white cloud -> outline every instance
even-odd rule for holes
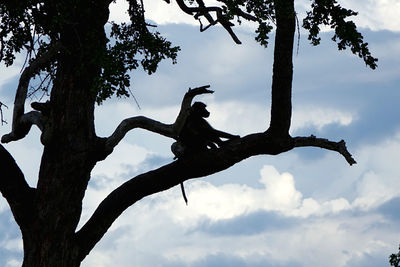
[[[388,251],[395,239],[386,228],[370,231],[371,225],[386,222],[380,215],[366,215],[355,217],[349,215],[333,216],[342,211],[350,210],[351,206],[346,199],[340,198],[327,201],[319,201],[311,198],[303,199],[301,194],[295,187],[293,176],[288,173],[279,173],[273,166],[264,166],[260,172],[263,188],[253,188],[245,185],[231,184],[216,186],[204,181],[195,181],[186,183],[187,192],[189,199],[189,206],[185,206],[178,187],[148,198],[136,204],[121,217],[93,254],[89,255],[82,266],[108,266],[113,258],[113,265],[126,266],[131,262],[141,265],[161,266],[169,262],[181,262],[186,265],[205,260],[210,256],[219,254],[238,258],[248,262],[267,262],[281,264],[292,262],[300,263],[305,266],[317,266],[324,262],[327,267],[343,266],[352,259],[362,256],[366,253]],[[264,230],[251,234],[241,234],[239,226],[236,233],[219,235],[202,231],[201,224],[207,218],[212,224],[220,221],[239,218],[260,210],[278,212],[289,218],[300,218],[292,228],[283,226],[282,231],[271,229],[266,225]],[[280,220],[284,223],[286,219],[283,216]]]
[[[381,251],[388,248],[388,244],[380,242],[378,234],[371,231],[361,236],[362,231],[369,228],[370,225],[380,220],[379,218],[366,216],[355,220],[349,217],[328,219],[320,218],[314,220],[310,220],[298,226],[291,229],[287,229],[283,232],[274,232],[268,235],[268,240],[270,245],[264,245],[271,249],[271,255],[275,260],[279,262],[291,260],[295,262],[300,262],[299,266],[319,266],[323,263],[324,266],[338,267],[343,266],[354,257],[369,251]]]
[[[8,250],[13,251],[22,251],[23,246],[22,242],[23,241],[19,238],[15,239],[9,239],[2,242],[1,243],[2,247]]]
[[[80,226],[87,221],[87,220],[101,202],[111,191],[115,189],[127,180],[132,178],[132,173],[137,172],[139,167],[143,162],[151,153],[142,147],[130,144],[122,140],[121,143],[116,147],[111,155],[105,160],[97,163],[91,174],[92,176],[91,181],[85,195],[83,206],[83,210],[80,222]]]
[[[4,88],[3,85],[11,81],[20,73],[22,64],[23,64],[23,60],[22,55],[18,54],[15,61],[13,65],[8,67],[5,66],[4,62],[0,62],[0,78],[1,76],[0,83],[1,95],[6,95],[5,91],[13,91],[9,89],[16,89],[14,88]]]
[[[1,199],[0,200],[0,213],[1,213],[9,208],[8,204],[4,198],[3,198]]]
[[[94,176],[99,175],[97,176],[103,175],[111,178],[120,176],[122,174],[132,171],[131,166],[137,166],[144,161],[146,157],[151,153],[143,148],[134,144],[130,144],[124,141],[120,141],[122,142],[115,148],[113,152],[106,160],[98,162],[94,169],[93,168],[92,175]]]
[[[269,124],[269,111],[267,107],[247,102],[231,101],[221,102],[207,101],[207,108],[211,114],[208,120],[213,127],[234,134],[244,135],[255,132],[262,132],[266,130]]]
[[[173,1],[169,4],[162,0],[154,1],[144,0],[145,15],[147,20],[152,20],[158,24],[177,23],[183,23],[187,24],[198,25],[198,22],[191,16],[181,11],[175,1]],[[110,20],[117,22],[129,22],[129,16],[127,12],[129,6],[126,0],[117,0],[116,3],[112,3],[110,7]]]
[[[118,101],[113,101],[107,102],[101,105],[96,107],[95,117],[96,119],[96,130],[99,136],[107,136],[111,135],[121,121],[127,118],[139,116],[145,116],[152,119],[159,121],[163,123],[170,124],[174,122],[178,114],[180,106],[176,105],[170,106],[168,105],[156,107],[148,107],[146,106],[139,109],[132,98],[127,99],[118,99]],[[178,97],[177,100],[181,100]],[[112,117],[109,115],[112,114]]]
[[[10,259],[12,260],[8,260],[5,267],[17,267],[21,266],[22,262],[20,260],[14,259]]]
[[[400,158],[400,133],[391,138],[375,145],[365,146],[355,153],[359,162],[355,167],[337,171],[338,179],[356,181],[354,200],[350,202],[344,197],[321,199],[310,197],[304,198],[302,193],[295,187],[295,178],[289,173],[279,173],[272,165],[266,165],[260,170],[259,187],[253,187],[243,184],[225,184],[218,186],[198,179],[184,183],[189,200],[189,207],[185,205],[178,187],[146,198],[137,203],[120,217],[109,232],[82,266],[108,266],[112,264],[127,266],[132,262],[140,266],[162,266],[167,263],[181,262],[185,265],[206,261],[209,256],[224,255],[251,263],[269,262],[273,264],[298,263],[305,266],[318,266],[323,262],[329,267],[342,267],[371,255],[388,255],[392,253],[398,241],[398,236],[394,235],[387,219],[378,214],[370,213],[353,214],[352,211],[369,210],[393,197],[399,196],[400,188],[399,168],[388,159]],[[273,228],[267,222],[264,228],[252,234],[241,233],[241,227],[229,234],[210,233],[202,226],[204,222],[212,225],[245,217],[258,212],[281,214],[282,230]],[[104,183],[104,188],[97,188],[98,203],[103,196],[99,196],[109,189]],[[331,163],[331,156],[316,161],[314,165],[320,165],[320,161],[327,161]],[[291,226],[285,226],[285,221],[295,219],[296,223]],[[335,187],[327,183],[326,187]],[[89,196],[93,190],[89,187]],[[98,205],[94,202],[89,205]]]
[[[361,27],[365,27],[375,31],[382,30],[386,30],[398,32],[400,31],[400,22],[398,18],[398,14],[400,14],[400,2],[397,0],[358,0],[356,1],[342,0],[338,2],[343,3],[343,7],[350,8],[359,13],[357,17],[354,18],[355,22]]]
[[[124,22],[128,22],[130,21],[128,13],[127,14],[129,5],[127,1],[125,0],[118,0],[115,2],[111,3],[110,7],[110,11],[109,20],[118,23]]]
[[[400,12],[400,2],[396,0],[359,0],[355,1],[343,0],[339,0],[340,4],[345,8],[349,8],[360,13],[355,17],[350,18],[355,21],[359,27],[369,28],[374,31],[383,30],[395,31],[396,32],[400,31],[400,22],[398,19],[398,15]],[[173,1],[169,4],[162,0],[154,1],[145,0],[144,4],[146,12],[146,18],[155,22],[158,24],[181,23],[193,25],[199,25],[197,21],[191,16],[181,11],[175,1]],[[129,17],[126,13],[128,6],[127,1],[119,0],[116,3],[111,5],[111,11],[110,20],[113,20],[117,22],[128,21]],[[310,5],[309,1],[300,1],[296,3],[296,10],[300,15],[300,19],[304,16],[306,11],[310,9]],[[213,0],[210,4],[216,4]],[[246,30],[252,27],[244,27]]]
[[[155,22],[158,24],[178,23],[182,23],[194,25],[199,25],[198,21],[193,18],[193,16],[187,14],[182,11],[178,6],[175,0],[170,1],[170,4],[168,4],[162,0],[155,1],[149,0],[144,0],[144,4],[146,12],[146,18]]]
[[[374,31],[387,30],[396,32],[400,32],[400,22],[398,19],[398,15],[400,12],[400,2],[397,0],[338,0],[339,4],[344,8],[351,9],[359,14],[356,16],[348,18],[354,21],[358,27],[368,28]],[[296,10],[300,16],[300,20],[306,16],[306,11],[311,10],[310,1],[306,0],[296,1]],[[333,30],[327,27],[322,27],[324,31]]]
[[[161,206],[163,210],[176,210],[176,218],[173,211],[171,214],[176,222],[195,222],[201,218],[206,217],[213,221],[232,218],[259,211],[272,211],[280,213],[290,217],[308,217],[314,215],[334,214],[341,211],[350,209],[350,204],[346,199],[342,198],[320,202],[310,198],[303,199],[302,194],[296,189],[294,179],[292,175],[288,173],[280,173],[272,166],[265,165],[260,172],[261,176],[260,181],[262,188],[253,188],[246,185],[232,184],[227,184],[219,186],[215,186],[210,183],[202,181],[195,181],[190,183],[187,187],[187,194],[190,201],[190,211],[181,210],[179,202],[181,202],[180,196],[175,194],[176,198],[173,202],[168,203],[167,199],[163,199]],[[178,206],[172,208],[169,206],[173,203]]]
[[[272,166],[265,165],[260,172],[261,177],[259,181],[262,186],[261,188],[254,188],[246,185],[232,184],[225,184],[220,186],[216,186],[206,181],[197,180],[185,183],[190,205],[190,209],[183,205],[183,201],[180,193],[177,188],[149,197],[153,200],[144,204],[146,208],[157,214],[163,214],[171,218],[173,222],[188,226],[195,225],[203,218],[207,218],[214,221],[229,219],[259,211],[271,211],[278,212],[286,216],[303,217],[333,213],[333,214],[350,208],[348,201],[342,198],[321,202],[309,198],[303,199],[302,194],[296,189],[294,179],[292,175],[288,173],[280,173]],[[110,183],[99,184],[97,189],[89,188],[87,196],[89,200],[88,205],[88,209],[93,209],[101,199],[105,197],[105,191],[110,191],[114,183]],[[148,213],[143,211],[141,214]]]
[[[332,124],[338,124],[342,126],[346,126],[350,125],[353,121],[357,119],[357,116],[353,112],[338,110],[340,109],[326,107],[310,106],[298,106],[293,109],[293,115],[291,127],[291,131],[294,132],[304,127],[316,127],[319,131],[325,126]]]
[[[185,207],[181,205],[182,200],[180,195],[175,193],[172,203],[167,200],[174,196],[167,194],[159,204],[159,208],[165,212],[169,211],[174,221],[186,224],[191,222],[195,223],[200,219],[206,217],[213,221],[228,219],[261,210],[272,211],[287,212],[297,208],[300,203],[301,197],[301,193],[295,189],[293,177],[287,173],[280,174],[271,166],[265,166],[261,171],[261,177],[260,182],[264,187],[260,189],[253,188],[246,185],[230,184],[215,186],[210,183],[203,181],[195,181],[187,184],[187,193],[190,203],[190,209],[188,212]],[[175,206],[172,209],[171,205]]]
[[[27,181],[30,186],[36,187],[37,178],[40,166],[40,162],[43,149],[42,144],[38,145],[40,142],[40,131],[36,127],[32,127],[30,133],[24,139],[17,142],[11,142],[7,144],[4,144],[4,146],[9,152],[13,157],[22,171]],[[0,136],[9,132],[11,128],[11,123],[4,126],[0,127]]]
[[[209,120],[212,124],[214,126],[219,129],[227,129],[229,132],[236,133],[243,135],[254,132],[260,132],[264,131],[268,128],[270,117],[269,105],[262,105],[237,101],[215,102],[209,100],[208,108],[211,113]],[[328,125],[337,124],[341,126],[348,126],[359,118],[355,112],[342,110],[335,108],[318,106],[302,105],[297,105],[293,111],[291,127],[291,132],[295,134],[299,129],[307,127],[315,127],[319,132]]]
[[[354,205],[364,209],[372,208],[377,206],[392,198],[400,196],[400,166],[394,162],[400,158],[400,131],[393,138],[385,140],[374,145],[362,147],[358,153],[358,157],[363,171],[357,184],[357,197],[354,202]]]

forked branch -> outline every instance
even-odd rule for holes
[[[188,114],[189,109],[192,101],[195,96],[208,93],[213,93],[213,91],[208,89],[211,85],[207,85],[187,90],[189,91],[185,94],[183,98],[180,111],[174,123],[172,124],[165,124],[155,120],[142,116],[133,117],[125,119],[119,124],[111,136],[108,137],[106,141],[106,151],[112,151],[115,146],[121,141],[128,132],[134,129],[139,128],[154,132],[159,134],[170,138],[177,139],[180,131]]]
[[[238,162],[251,156],[262,154],[275,154],[279,152],[290,150],[291,146],[276,146],[271,143],[273,139],[268,137],[265,133],[258,133],[235,139],[224,146],[220,148],[207,150],[178,160],[159,168],[137,176],[131,179],[116,189],[105,198],[88,221],[77,233],[76,242],[80,247],[80,257],[83,259],[91,250],[107,231],[112,224],[120,215],[125,210],[137,201],[147,196],[170,188],[181,183],[185,180],[192,178],[202,177],[228,168]]]
[[[294,147],[310,147],[308,146],[318,147],[338,152],[339,153],[343,156],[350,165],[356,164],[356,162],[352,156],[347,149],[346,144],[344,140],[342,140],[338,142],[329,141],[328,139],[318,138],[317,138],[313,135],[309,136],[311,137],[297,137],[293,138],[294,142]]]
[[[196,20],[197,18],[200,22],[200,31],[204,31],[215,24],[220,23],[226,30],[237,44],[241,44],[241,42],[231,28],[235,25],[231,23],[227,15],[223,13],[223,9],[221,7],[213,6],[206,6],[203,0],[195,0],[198,5],[197,7],[190,7],[185,4],[184,0],[176,0],[177,3],[181,10],[190,15],[193,15]],[[238,9],[237,11],[238,15],[248,20],[256,21],[255,17]],[[209,24],[204,27],[199,18],[202,16],[207,20]],[[211,12],[214,12],[216,16],[216,20],[212,17]]]
[[[28,88],[30,81],[44,66],[48,64],[53,57],[59,50],[60,44],[56,43],[44,54],[36,58],[31,62],[29,66],[25,68],[20,77],[19,82],[16,93],[14,104],[12,126],[12,131],[8,134],[3,135],[1,139],[1,143],[6,143],[24,138],[29,132],[32,125],[37,125],[39,129],[43,130],[43,121],[41,113],[32,111],[26,114],[24,109],[25,103],[27,96]]]
[[[102,202],[88,221],[77,233],[76,238],[77,244],[80,244],[79,251],[81,259],[86,256],[107,231],[112,224],[122,213],[125,210],[142,198],[161,191],[166,190],[188,179],[202,177],[224,170],[247,158],[258,155],[276,155],[290,150],[295,147],[314,146],[336,151],[343,155],[351,165],[356,163],[348,151],[344,141],[334,142],[313,136],[307,137],[299,137],[291,138],[291,136],[280,138],[265,132],[259,133],[251,134],[241,138],[234,139],[225,145],[219,148],[206,150],[202,152],[192,154],[159,168],[137,176],[123,184],[108,195]],[[190,98],[190,90],[186,96]]]
[[[3,172],[0,176],[0,191],[3,196],[8,202],[15,218],[17,223],[19,224],[22,229],[25,229],[22,227],[28,227],[32,218],[31,213],[33,210],[32,206],[31,206],[33,202],[35,189],[31,188],[26,181],[22,172],[9,152],[0,144],[0,170]]]

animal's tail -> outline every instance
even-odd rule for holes
[[[182,195],[184,200],[186,204],[187,206],[188,204],[188,200],[186,195],[185,190],[183,183],[183,182],[180,183]]]

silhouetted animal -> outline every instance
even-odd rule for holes
[[[227,133],[214,129],[204,118],[208,118],[210,114],[203,102],[195,102],[191,107],[187,118],[176,142],[172,144],[171,149],[175,156],[174,159],[180,158],[186,155],[191,154],[209,149],[213,149],[222,146],[224,142],[220,137],[230,139],[235,138],[239,138],[239,136]],[[184,183],[180,183],[181,189],[186,206],[188,202],[183,184]]]
[[[191,154],[209,149],[214,149],[223,145],[224,141],[220,137],[230,139],[235,138],[239,138],[239,136],[227,133],[214,129],[204,118],[208,118],[210,114],[203,102],[195,102],[191,107],[187,118],[176,142],[172,144],[171,149],[175,156],[174,159],[180,158],[186,155]],[[183,183],[180,184],[183,197],[186,204],[188,202],[183,184]]]
[[[185,155],[203,151],[207,149],[213,149],[222,146],[224,142],[221,138],[231,139],[234,138],[238,138],[239,136],[230,134],[225,132],[214,129],[204,118],[208,118],[210,114],[205,104],[201,102],[195,102],[191,107],[187,118],[179,136],[177,141],[170,147],[175,156],[176,159]]]

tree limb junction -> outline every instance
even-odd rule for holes
[[[41,113],[37,112],[30,112],[26,114],[24,108],[28,90],[28,87],[31,79],[48,63],[59,50],[61,45],[59,43],[55,43],[46,53],[32,60],[28,67],[25,68],[20,77],[16,93],[14,104],[12,126],[12,131],[9,133],[2,136],[1,141],[3,143],[7,143],[13,141],[19,140],[25,137],[29,132],[32,125],[37,125],[40,130],[43,130],[43,122]]]

